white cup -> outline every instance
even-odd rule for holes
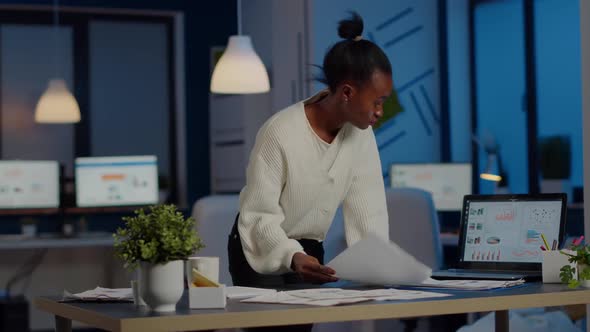
[[[219,257],[189,257],[186,262],[186,272],[187,282],[192,282],[192,269],[194,268],[210,280],[219,283]]]
[[[542,267],[542,279],[543,283],[561,283],[560,274],[560,270],[564,265],[569,265],[575,268],[575,264],[568,261],[569,256],[565,255],[559,250],[554,250],[550,251],[543,251],[542,254],[543,258]],[[567,250],[561,250],[569,253],[573,253],[571,251]]]

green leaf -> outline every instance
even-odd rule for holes
[[[569,265],[564,265],[560,270],[560,278],[563,283],[568,284],[574,277],[574,275],[575,269],[574,269]]]
[[[590,280],[590,266],[588,266],[586,265],[583,269],[583,270],[579,272],[579,279],[584,280]]]
[[[192,217],[186,218],[177,209],[174,204],[150,206],[148,213],[143,209],[136,210],[134,215],[121,218],[125,223],[125,227],[117,229],[113,235],[115,242],[114,247],[116,256],[125,262],[125,266],[131,269],[135,269],[140,261],[144,261],[156,264],[176,260],[182,260],[193,254],[204,247],[195,227],[195,221]]]
[[[560,278],[562,282],[568,285],[568,287],[573,288],[579,287],[583,281],[590,280],[590,246],[583,244],[572,246],[571,249],[574,253],[572,254],[561,251],[564,254],[568,256],[568,262],[577,264],[578,270],[576,279],[576,269],[568,265],[564,266],[560,269]]]
[[[576,280],[570,280],[568,284],[568,287],[571,288],[576,288],[580,286],[580,281]]]

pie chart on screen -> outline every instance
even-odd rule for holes
[[[489,244],[499,244],[500,242],[500,238],[498,237],[491,237],[487,238],[486,242]]]

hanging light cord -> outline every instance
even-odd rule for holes
[[[238,35],[242,35],[242,5],[241,0],[237,0],[237,9]]]
[[[59,53],[58,46],[59,22],[58,7],[58,0],[54,0],[53,5],[53,10],[54,32],[54,60],[53,58],[54,63],[55,77],[58,77],[59,73],[58,62]]]

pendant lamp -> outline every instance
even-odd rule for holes
[[[210,87],[211,92],[225,94],[248,94],[269,92],[270,88],[268,74],[264,65],[259,57],[254,50],[250,36],[242,35],[241,22],[241,0],[237,0],[238,31],[238,35],[230,36],[227,48],[217,63],[213,72]]]
[[[79,106],[75,98],[68,89],[65,80],[61,78],[54,78],[49,81],[46,91],[43,93],[36,106],[35,113],[35,122],[42,123],[74,123],[79,122],[81,117]],[[57,0],[54,0],[54,62],[56,77],[58,76],[58,44],[57,46],[59,21]]]
[[[502,179],[500,168],[500,164],[499,157],[494,153],[488,153],[487,160],[487,164],[484,172],[480,173],[480,178],[486,180],[496,182],[500,182]]]

